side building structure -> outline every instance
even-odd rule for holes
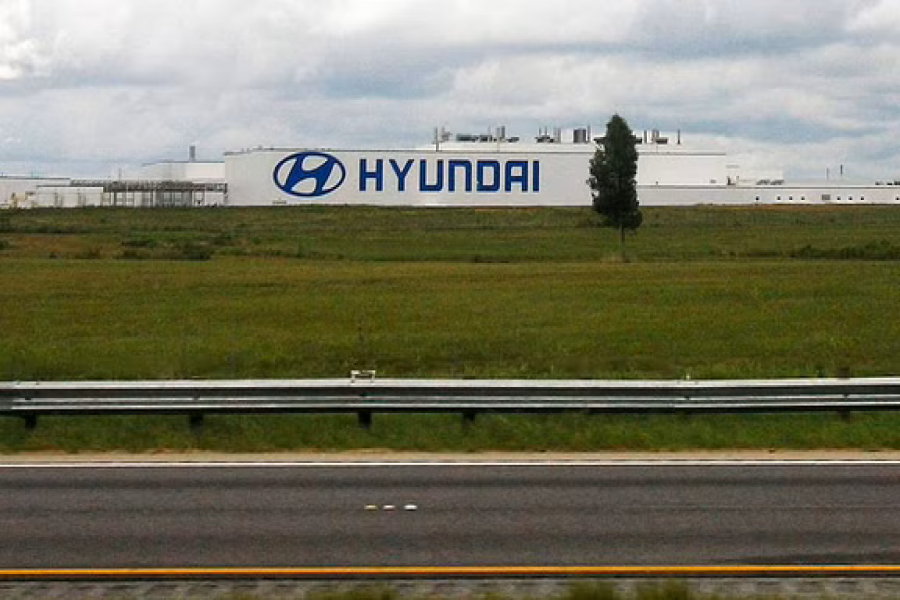
[[[160,207],[189,207],[222,206],[227,203],[227,186],[224,176],[224,163],[220,161],[197,161],[192,146],[189,160],[183,161],[169,160],[146,164],[112,179],[32,178],[0,178],[0,208]]]
[[[14,209],[33,208],[41,205],[38,196],[38,190],[44,186],[68,186],[71,180],[67,178],[18,176],[0,176],[0,209]]]

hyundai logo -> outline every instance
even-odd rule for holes
[[[307,151],[289,155],[278,163],[273,172],[274,181],[278,188],[290,195],[301,197],[318,197],[326,195],[334,191],[341,186],[346,177],[346,170],[342,163],[335,157],[326,153],[314,151]]]

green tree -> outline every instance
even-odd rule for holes
[[[642,216],[637,198],[636,181],[638,155],[635,136],[627,123],[621,116],[615,113],[607,124],[605,136],[599,140],[595,153],[590,162],[590,176],[587,182],[592,191],[593,201],[593,209],[602,216],[604,226],[618,228],[620,236],[620,250],[624,251],[624,238],[626,230],[635,230],[642,224]]]

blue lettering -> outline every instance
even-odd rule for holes
[[[518,184],[521,192],[528,192],[528,161],[508,161],[505,166],[505,175],[504,188],[505,192],[513,192],[512,188],[514,184]]]
[[[375,191],[382,192],[384,185],[384,179],[383,175],[384,171],[384,163],[383,159],[375,159],[375,167],[373,171],[368,171],[367,158],[360,159],[359,176],[359,192],[367,192],[367,180],[372,179],[375,181]]]
[[[397,191],[401,192],[405,191],[405,187],[406,179],[413,165],[413,159],[408,159],[402,169],[399,166],[395,159],[390,159],[391,166],[397,178]]]
[[[452,192],[456,191],[456,181],[457,169],[459,168],[463,169],[464,177],[465,192],[472,192],[472,166],[471,161],[467,160],[450,160],[448,164],[449,176],[448,191]]]
[[[498,192],[500,189],[500,176],[501,170],[499,161],[493,160],[481,160],[477,162],[477,191],[482,192]],[[492,172],[490,183],[486,177],[489,171]]]
[[[444,184],[444,160],[437,160],[436,179],[434,183],[429,184],[427,180],[427,165],[428,161],[425,159],[421,159],[419,166],[420,191],[425,192],[439,192],[443,190]]]
[[[418,192],[470,192],[493,193],[502,191],[506,193],[526,192],[539,193],[541,189],[540,161],[516,160],[502,161],[489,159],[474,161],[463,159],[418,159]],[[389,162],[391,171],[396,178],[397,192],[406,192],[417,159],[371,159],[361,158],[359,164],[359,192],[383,192],[385,184],[385,160]]]

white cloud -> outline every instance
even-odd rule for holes
[[[541,126],[603,124],[612,112],[620,112],[637,128],[681,128],[689,138],[768,151],[799,173],[839,153],[872,177],[896,175],[900,118],[900,64],[897,60],[900,4],[892,0],[625,0],[599,3],[594,0],[273,0],[250,2],[244,0],[5,0],[0,7],[0,165],[0,170],[30,161],[72,165],[135,162],[180,155],[191,142],[210,154],[256,145],[391,146],[425,143],[434,124],[470,131],[505,122],[517,135],[530,136]]]
[[[879,0],[872,2],[867,2],[856,14],[849,24],[849,31],[860,34],[868,34],[875,32],[893,36],[900,34],[900,5],[894,0]]]
[[[16,79],[25,76],[39,67],[40,62],[34,41],[28,38],[31,23],[28,0],[6,0],[4,4],[0,4],[0,81]]]

